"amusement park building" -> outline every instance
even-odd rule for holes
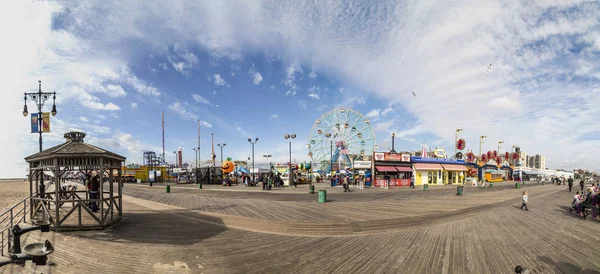
[[[467,169],[463,160],[456,160],[441,158],[415,157],[411,157],[415,173],[415,185],[422,185],[427,184],[431,185],[454,184],[460,184],[464,183],[464,179],[466,176]]]

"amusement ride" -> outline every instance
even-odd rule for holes
[[[371,124],[368,119],[358,112],[345,108],[337,108],[322,115],[314,124],[310,131],[308,148],[309,150],[308,156],[312,158],[312,162],[317,165],[320,165],[322,170],[328,173],[334,170],[341,170],[353,167],[354,160],[366,160],[373,155],[376,140],[374,131]]]

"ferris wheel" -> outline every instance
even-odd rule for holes
[[[312,158],[313,163],[317,165],[321,165],[322,169],[329,173],[331,169],[338,170],[352,167],[353,160],[369,160],[372,156],[374,151],[376,138],[372,127],[368,119],[358,112],[350,109],[338,108],[324,114],[316,121],[311,130],[309,137],[309,152],[308,156]]]

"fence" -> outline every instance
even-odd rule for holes
[[[8,252],[10,245],[10,241],[9,237],[11,230],[13,226],[21,223],[26,222],[26,217],[30,210],[29,209],[30,198],[26,197],[21,201],[16,204],[0,215],[0,256],[5,256]]]

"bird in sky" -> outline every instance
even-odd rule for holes
[[[487,68],[487,72],[490,72],[492,67],[492,63],[490,63]]]
[[[415,96],[416,96],[415,92],[413,90],[412,95]]]

